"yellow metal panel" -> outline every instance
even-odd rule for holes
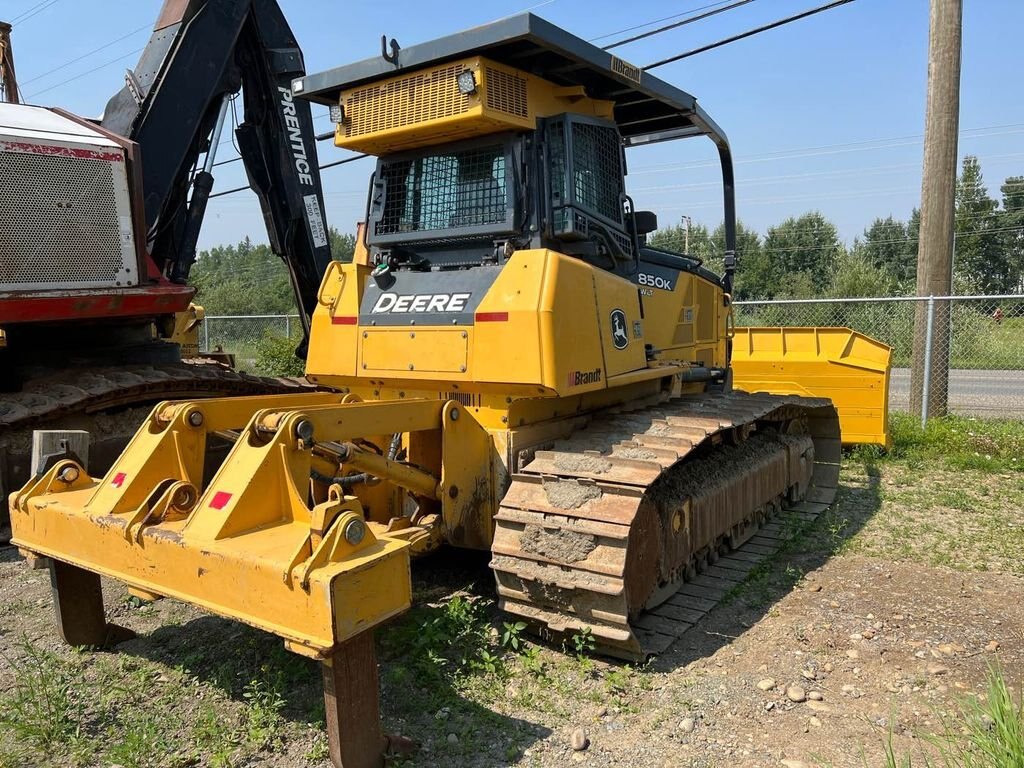
[[[490,435],[480,425],[469,410],[457,403],[451,402],[445,406],[442,437],[442,504],[446,540],[456,546],[488,550],[493,536],[493,517],[495,513],[495,489],[499,486],[494,482],[493,462],[501,463],[501,457],[497,456]]]
[[[601,269],[593,269],[594,287],[597,302],[596,311],[597,315],[596,322],[604,353],[606,378],[648,367],[646,363],[645,342],[637,286],[630,281]],[[559,350],[562,359],[573,359],[573,346],[567,346]]]
[[[402,74],[343,91],[341,97],[345,120],[336,129],[335,142],[338,147],[379,155],[506,131],[535,129],[537,118],[569,111],[608,118],[612,117],[611,102],[589,99],[581,88],[563,88],[543,79],[480,57],[471,57],[431,68]],[[457,76],[466,71],[472,71],[477,89],[465,95],[458,87]]]
[[[889,380],[891,349],[886,345],[848,328],[796,327],[736,328],[732,362],[735,385],[738,389],[831,398],[838,410],[844,445],[859,443],[889,446],[888,423]]]
[[[357,360],[359,330],[357,323],[363,286],[372,268],[367,265],[332,262],[322,281],[318,296],[318,305],[313,316],[310,342],[306,366],[306,375],[316,383],[326,376],[356,376],[359,370]]]
[[[407,375],[426,376],[440,374],[465,374],[469,365],[470,328],[452,328],[440,329],[403,327],[397,328],[363,330],[360,338],[361,360],[362,369],[368,375],[400,372]]]

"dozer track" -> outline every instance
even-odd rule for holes
[[[630,659],[642,659],[665,650],[705,614],[776,547],[782,531],[771,518],[786,508],[803,517],[813,517],[831,505],[837,489],[841,448],[837,413],[828,400],[736,392],[679,398],[653,407],[599,413],[583,429],[522,461],[498,512],[492,551],[500,608],[556,636],[590,630],[600,653]]]
[[[10,533],[6,496],[29,480],[32,434],[36,428],[83,429],[91,432],[90,470],[98,475],[118,456],[155,404],[160,401],[242,395],[285,394],[315,389],[303,380],[261,377],[239,372],[215,361],[196,360],[169,364],[79,368],[32,379],[18,392],[0,394],[0,507],[0,546],[9,541]]]

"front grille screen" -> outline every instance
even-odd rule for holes
[[[381,235],[448,230],[501,224],[506,221],[508,210],[508,192],[506,186],[506,157],[504,147],[499,144],[413,159],[381,163],[379,174],[385,185],[385,201],[382,214],[375,223],[375,234]]]
[[[115,193],[114,170],[111,162],[97,159],[0,151],[0,252],[0,284],[47,284],[114,283],[124,266],[122,237]]]

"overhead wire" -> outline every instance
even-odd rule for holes
[[[36,16],[62,0],[41,0],[43,1],[30,8],[26,11],[12,19],[10,23],[13,26],[23,23]]]
[[[675,29],[741,7],[755,0],[737,0],[728,5],[711,10],[696,16],[691,17],[615,42],[604,47],[603,50],[609,50]]]
[[[143,47],[122,55],[105,63],[48,87],[29,94],[29,97],[35,97],[56,89],[62,86],[78,80],[125,59],[138,54],[146,49]]]
[[[86,53],[69,60],[47,71],[23,81],[23,84],[31,83],[46,77],[105,50],[111,47],[117,43],[127,39],[137,34],[142,31],[153,28],[151,24],[146,24],[98,47]]]
[[[695,8],[685,11],[645,22],[590,38],[588,42],[596,42],[603,39],[626,33],[649,26],[674,19],[726,4],[732,0],[720,0],[717,2]]]
[[[811,9],[729,37],[652,63],[641,68],[647,71],[744,39],[774,29],[847,4],[854,0],[833,0],[833,2]]]

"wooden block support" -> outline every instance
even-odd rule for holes
[[[47,470],[47,461],[52,457],[63,457],[70,454],[74,456],[83,466],[88,469],[89,433],[85,431],[75,430],[34,430],[33,435],[31,466],[31,474],[35,476]]]
[[[323,675],[326,723],[331,761],[336,768],[382,768],[387,741],[382,732],[380,716],[379,683],[373,631],[368,630],[343,643],[322,665]]]

